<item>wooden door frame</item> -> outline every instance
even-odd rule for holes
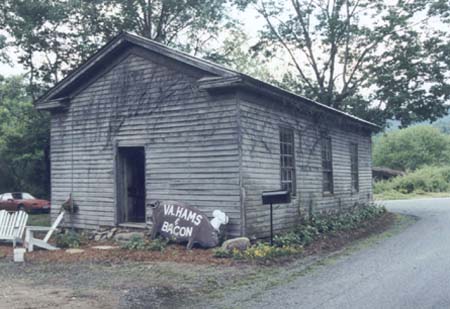
[[[119,152],[120,148],[124,148],[139,147],[143,149],[144,153],[144,163],[145,173],[144,177],[145,201],[147,200],[147,179],[146,174],[147,168],[146,164],[147,160],[147,153],[146,144],[142,142],[137,142],[121,141],[115,140],[113,144],[113,153],[114,151],[113,160],[113,166],[114,188],[114,214],[115,226],[126,222],[121,222],[122,216],[119,211],[120,202],[119,202],[122,197],[122,193],[119,189],[119,178],[120,174],[119,172],[121,161],[119,156]],[[145,203],[144,202],[145,212],[145,216],[147,216]]]

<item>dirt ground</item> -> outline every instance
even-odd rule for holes
[[[397,223],[394,214],[387,214],[381,218],[357,230],[339,233],[320,239],[307,247],[303,256],[282,261],[274,265],[260,265],[213,258],[211,250],[196,249],[188,252],[181,246],[170,246],[163,254],[153,252],[131,251],[120,249],[104,251],[85,246],[83,253],[70,254],[62,250],[52,252],[40,251],[26,254],[26,262],[22,264],[12,262],[12,245],[0,245],[0,308],[181,308],[206,308],[212,306],[214,300],[227,298],[234,293],[234,297],[247,297],[246,291],[252,290],[252,296],[257,289],[261,291],[300,273],[324,257],[339,251],[358,239],[364,239],[370,235],[383,233]]]

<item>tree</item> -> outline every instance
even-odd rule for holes
[[[77,66],[109,40],[122,31],[130,31],[170,46],[177,47],[194,54],[202,53],[208,41],[215,39],[219,31],[232,25],[233,21],[227,13],[231,4],[243,8],[246,4],[245,0],[230,2],[226,0],[61,0],[4,0],[0,5],[0,27],[8,32],[11,38],[9,44],[17,49],[19,56],[19,61],[27,70],[31,93],[34,100],[46,89],[58,81],[70,70]]]
[[[291,69],[284,77],[283,84],[300,93],[328,105],[363,117],[383,125],[387,119],[397,119],[405,126],[411,123],[428,119],[433,120],[447,113],[445,105],[450,97],[450,81],[448,73],[450,66],[450,32],[424,26],[427,21],[437,22],[448,22],[448,1],[409,1],[399,0],[390,6],[386,0],[299,0],[279,1],[257,0],[257,10],[267,23],[257,47],[269,56],[282,51],[290,59]]]
[[[221,46],[206,52],[204,58],[231,68],[239,72],[241,72],[268,82],[273,82],[274,78],[268,68],[264,65],[264,61],[251,49],[251,45],[248,43],[250,38],[237,24],[233,29],[229,29],[228,34],[223,41]]]
[[[31,99],[27,93],[24,79],[21,76],[6,78],[0,76],[0,188],[0,192],[11,191],[28,191],[42,197],[47,197],[49,190],[49,166],[46,161],[48,157],[49,143],[48,131],[49,129],[49,120],[47,116],[36,111],[32,104]]]
[[[439,129],[423,125],[421,126],[415,126],[391,132],[375,139],[373,146],[373,162],[374,166],[382,166],[405,171],[408,170],[414,170],[425,165],[448,165],[450,161],[450,136],[440,132]]]

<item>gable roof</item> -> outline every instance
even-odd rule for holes
[[[101,48],[85,62],[67,76],[34,102],[37,109],[48,110],[65,106],[70,100],[70,92],[84,81],[86,77],[90,76],[96,73],[105,61],[115,57],[130,46],[137,46],[164,56],[206,72],[213,76],[203,78],[199,80],[200,88],[206,90],[230,87],[241,87],[245,89],[261,92],[296,101],[300,101],[322,110],[338,115],[342,116],[372,130],[377,130],[381,128],[375,124],[342,111],[293,93],[281,88],[262,81],[245,74],[241,73],[217,64],[168,47],[162,44],[140,36],[126,32],[122,32]]]

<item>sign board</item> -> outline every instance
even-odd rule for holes
[[[290,197],[290,192],[288,191],[282,190],[278,190],[276,191],[264,191],[262,194],[262,199],[263,205],[272,204],[282,204],[289,203],[291,202]]]
[[[265,205],[269,204],[270,206],[270,243],[272,246],[273,242],[273,204],[281,204],[290,203],[291,199],[290,198],[290,192],[285,190],[278,190],[274,191],[266,191],[262,192],[262,201],[263,205]]]
[[[202,247],[209,248],[216,247],[219,243],[218,233],[211,224],[205,214],[195,208],[179,202],[173,201],[157,201],[152,204],[153,209],[152,216],[152,239],[154,239],[158,234],[165,238],[167,238],[179,243],[187,242],[187,249],[191,249],[194,244],[198,244]]]

